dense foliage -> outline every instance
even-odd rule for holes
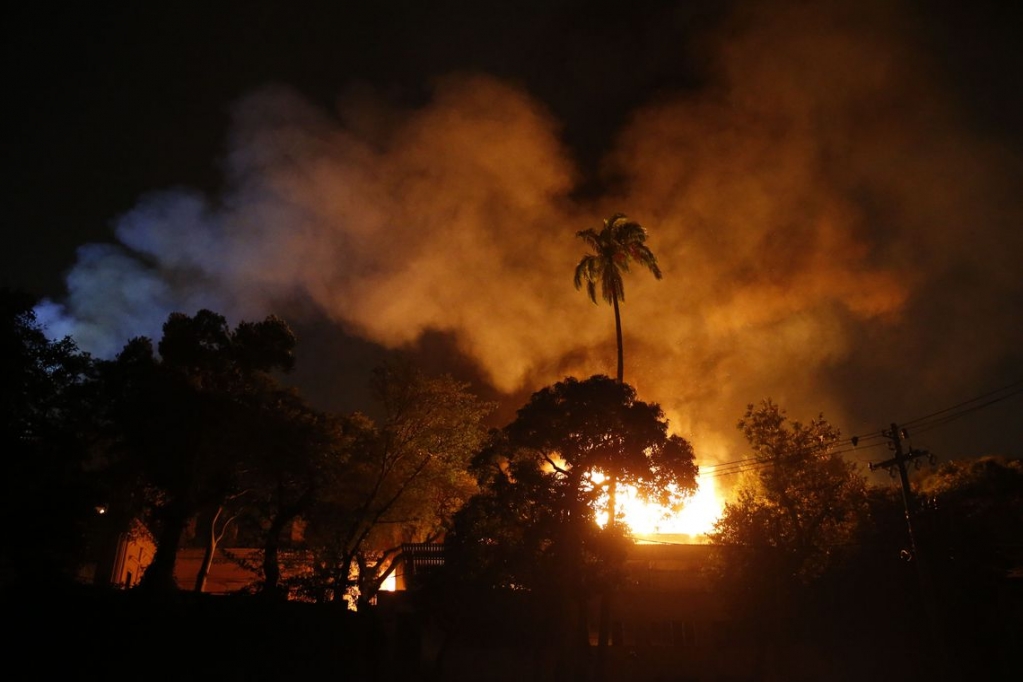
[[[80,352],[72,339],[48,340],[33,311],[34,300],[23,291],[0,290],[0,449],[4,454],[5,469],[0,486],[0,512],[8,521],[0,567],[0,585],[44,579],[74,571],[87,546],[89,522],[94,518],[102,495],[96,490],[97,482],[86,474],[90,465],[94,395],[92,358]]]
[[[734,500],[728,503],[712,537],[720,545],[746,547],[745,556],[757,556],[758,563],[766,559],[778,571],[780,579],[806,583],[822,575],[840,556],[843,548],[853,541],[866,510],[866,482],[862,475],[835,448],[840,432],[821,415],[807,423],[789,420],[784,410],[770,400],[765,400],[759,406],[749,405],[738,425],[751,449],[751,471],[737,487]]]
[[[169,315],[158,343],[142,336],[129,341],[114,359],[99,362],[77,351],[72,339],[50,340],[35,319],[30,295],[3,292],[2,439],[9,461],[2,504],[9,517],[32,519],[14,526],[2,566],[3,584],[51,574],[57,580],[85,579],[104,585],[111,579],[118,537],[150,535],[156,552],[140,583],[150,591],[203,590],[210,565],[222,542],[262,549],[261,560],[248,566],[263,577],[253,588],[271,596],[303,595],[322,601],[351,597],[367,603],[393,571],[402,543],[439,540],[454,513],[477,488],[468,464],[485,436],[483,421],[493,408],[449,376],[429,377],[408,362],[394,361],[376,368],[373,388],[381,416],[377,423],[360,413],[333,414],[317,410],[278,378],[294,366],[295,337],[284,320],[272,317],[231,327],[223,316],[208,310]],[[177,555],[184,545],[206,548],[194,584],[178,584]]]
[[[541,597],[560,643],[566,675],[577,668],[577,653],[588,641],[585,611],[589,598],[602,595],[601,640],[607,629],[609,596],[622,582],[624,562],[631,540],[624,524],[598,525],[598,513],[610,503],[616,483],[634,486],[642,498],[677,505],[694,489],[697,470],[691,445],[679,436],[669,434],[667,421],[658,405],[638,400],[633,387],[600,374],[583,381],[571,377],[535,392],[510,425],[492,433],[488,445],[477,456],[474,467],[482,490],[459,511],[447,540],[447,584],[524,591]]]
[[[358,413],[342,420],[340,456],[321,482],[320,489],[305,514],[305,542],[313,557],[312,574],[298,582],[302,593],[318,601],[327,601],[345,595],[365,605],[376,595],[385,579],[392,574],[404,543],[436,542],[442,538],[454,513],[477,489],[467,470],[486,433],[483,421],[494,407],[473,395],[466,384],[448,376],[430,377],[405,361],[385,364],[376,370],[372,389],[383,416],[376,422]]]
[[[606,557],[596,550],[607,540],[596,522],[602,505],[606,506],[610,481],[635,487],[641,498],[677,506],[695,489],[696,468],[692,446],[680,436],[669,434],[667,422],[659,405],[638,400],[632,387],[601,375],[582,381],[571,377],[535,392],[510,425],[493,433],[487,447],[478,454],[474,465],[482,490],[458,516],[448,546],[476,560],[467,570],[477,574],[487,573],[493,585],[538,587],[550,583],[551,572],[542,568],[550,561],[560,563],[562,554],[570,557],[572,582],[585,584],[590,571],[582,570],[591,554],[599,566]]]

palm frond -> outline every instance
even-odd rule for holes
[[[623,213],[615,213],[603,220],[603,228],[599,233],[591,228],[579,231],[575,234],[584,241],[593,253],[585,255],[575,269],[574,284],[578,290],[585,281],[590,298],[596,303],[596,283],[600,284],[602,298],[609,303],[625,300],[624,291],[623,273],[630,273],[633,261],[649,269],[658,280],[662,275],[655,256],[646,244],[647,230],[640,224],[631,220]]]
[[[580,260],[576,267],[573,280],[577,291],[585,281],[587,293],[595,304],[597,301],[596,297],[595,284],[601,277],[600,273],[601,265],[600,259],[592,255],[587,255]]]
[[[611,305],[616,297],[619,302],[624,301],[624,282],[622,276],[622,270],[616,267],[603,268],[603,276],[601,279],[601,291],[603,299]]]

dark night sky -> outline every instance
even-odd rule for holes
[[[185,184],[213,190],[222,179],[218,159],[223,153],[231,106],[248,92],[267,83],[286,83],[327,108],[350,90],[373,86],[399,102],[416,104],[428,97],[431,80],[455,70],[478,69],[525,85],[565,122],[564,135],[584,164],[596,161],[629,110],[658,90],[692,88],[699,78],[681,40],[719,17],[718,3],[638,3],[626,12],[614,4],[578,2],[415,2],[348,3],[319,0],[292,2],[233,1],[183,2],[158,10],[128,1],[57,7],[54,2],[24,6],[5,22],[6,76],[13,120],[6,158],[10,173],[14,248],[5,250],[3,271],[10,282],[52,296],[63,290],[63,273],[75,262],[75,249],[84,242],[109,240],[111,221],[149,190]]]
[[[282,313],[300,333],[298,382],[324,406],[354,410],[366,367],[386,348],[411,349],[434,367],[472,379],[488,397],[504,397],[506,416],[532,391],[567,374],[614,373],[611,313],[573,290],[569,276],[581,249],[573,233],[620,209],[646,225],[667,277],[662,284],[637,271],[626,284],[626,374],[646,399],[659,402],[706,463],[740,458],[733,426],[747,403],[771,396],[802,420],[824,410],[849,436],[954,408],[919,444],[947,458],[997,453],[1023,457],[1023,400],[1018,394],[959,417],[969,400],[1023,380],[1023,154],[1023,20],[1002,2],[632,2],[270,2],[228,2],[30,4],[5,17],[7,230],[0,283],[52,299],[64,326],[96,353],[130,333],[151,333],[168,311],[208,304],[233,319]],[[855,455],[863,462],[888,456],[883,447]],[[111,248],[82,256],[84,244]]]

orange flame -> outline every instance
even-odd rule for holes
[[[718,490],[715,479],[708,475],[702,474],[697,478],[697,491],[686,500],[683,507],[677,512],[663,506],[640,499],[635,488],[626,485],[617,492],[617,505],[631,531],[637,536],[666,535],[686,535],[696,539],[710,532],[723,513],[724,501]],[[606,509],[597,516],[598,523],[602,528],[607,522],[608,514]],[[595,484],[601,483],[605,477],[599,472],[593,472],[592,479]]]

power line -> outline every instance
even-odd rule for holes
[[[974,412],[1023,393],[1023,380],[1018,380],[1009,384],[923,416],[904,422],[902,429],[912,426],[915,433],[922,433],[949,423]],[[714,478],[738,474],[772,465],[774,460],[752,456],[700,467],[700,474]],[[830,453],[841,455],[889,445],[891,436],[882,429],[862,436],[854,436],[836,441],[833,445],[839,448]]]
[[[906,428],[919,426],[926,423],[934,418],[967,406],[972,406],[956,414],[955,418],[962,415],[1001,401],[1023,392],[1023,380],[1018,380],[1010,384],[967,400],[930,414],[903,422],[901,427]],[[973,405],[981,401],[985,401],[982,405]],[[942,420],[951,420],[946,415]]]
[[[1023,393],[1023,388],[1009,394],[983,402],[953,414],[946,415],[940,418],[919,424],[914,427],[914,433],[920,433],[925,432],[944,425],[969,414],[1017,395]]]
[[[1010,384],[974,397],[938,411],[903,422],[900,430],[908,433],[911,426],[914,433],[921,433],[943,425],[958,419],[971,413],[1023,393],[1023,380],[1017,380]],[[857,446],[858,442],[876,438],[875,433],[862,438],[855,436],[850,439],[853,446]],[[881,435],[886,440],[891,436],[886,432],[882,431]]]

